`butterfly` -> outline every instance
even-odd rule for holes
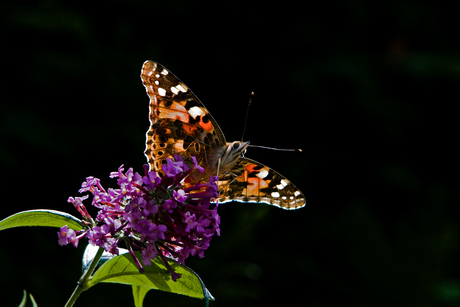
[[[191,162],[191,156],[195,156],[198,162],[204,169],[203,173],[196,171],[190,174],[186,179],[186,185],[190,185],[209,181],[209,176],[218,174],[219,204],[233,201],[255,203],[265,203],[288,210],[297,209],[305,206],[305,197],[291,182],[279,173],[260,163],[243,156],[250,142],[227,142],[222,131],[207,109],[187,86],[162,65],[152,61],[145,61],[141,71],[141,78],[150,99],[149,108],[150,127],[146,134],[146,147],[145,154],[151,169],[163,174],[162,167],[167,158],[173,158],[175,154],[179,155],[187,162]]]

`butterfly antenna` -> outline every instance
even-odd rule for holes
[[[253,95],[254,97],[254,92],[251,92],[251,97],[250,97],[247,109],[245,121],[244,126],[243,132],[241,140],[242,143],[243,141],[245,132],[248,118],[249,109],[251,102]]]
[[[269,147],[264,146],[254,145],[249,144],[248,147],[252,147],[261,148],[272,150],[279,151],[288,151],[293,152],[291,151],[298,152],[302,152],[302,150],[300,149],[284,149]]]

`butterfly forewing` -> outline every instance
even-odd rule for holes
[[[144,85],[150,98],[150,127],[146,135],[146,147],[145,154],[152,169],[161,172],[162,165],[167,158],[173,158],[173,154],[179,154],[186,160],[193,155],[201,162],[205,160],[206,149],[213,146],[225,146],[226,142],[223,133],[209,112],[193,93],[189,90],[187,86],[160,64],[150,61],[146,61],[143,66],[141,76]]]
[[[227,143],[221,130],[206,108],[186,85],[160,64],[152,61],[145,61],[140,75],[150,99],[150,127],[146,135],[146,148],[145,153],[151,168],[158,172],[162,173],[162,164],[169,158],[173,158],[175,154],[180,154],[185,161],[190,161],[190,156],[195,156],[200,164],[206,171],[202,174],[191,174],[188,178],[188,185],[209,180],[209,175],[217,175],[217,170],[220,169],[218,187],[220,191],[219,203],[232,201],[265,203],[289,210],[301,208],[305,205],[305,197],[292,183],[283,176],[266,166],[255,161],[238,156],[238,163],[229,170],[224,167],[218,167],[219,161],[231,143]]]

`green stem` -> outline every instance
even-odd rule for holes
[[[91,276],[96,267],[96,266],[100,259],[104,251],[100,246],[88,269],[84,272],[83,273],[80,279],[77,284],[77,286],[69,299],[66,304],[65,307],[69,307],[73,306],[73,305],[79,296],[82,292],[88,289],[87,282],[88,280]]]

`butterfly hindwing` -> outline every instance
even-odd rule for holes
[[[264,203],[276,206],[281,208],[290,210],[299,208],[305,206],[305,197],[290,181],[280,174],[272,169],[256,161],[244,157],[230,173],[221,176],[219,183],[219,190],[221,191],[219,199],[219,203],[223,203],[232,201],[256,203]]]

